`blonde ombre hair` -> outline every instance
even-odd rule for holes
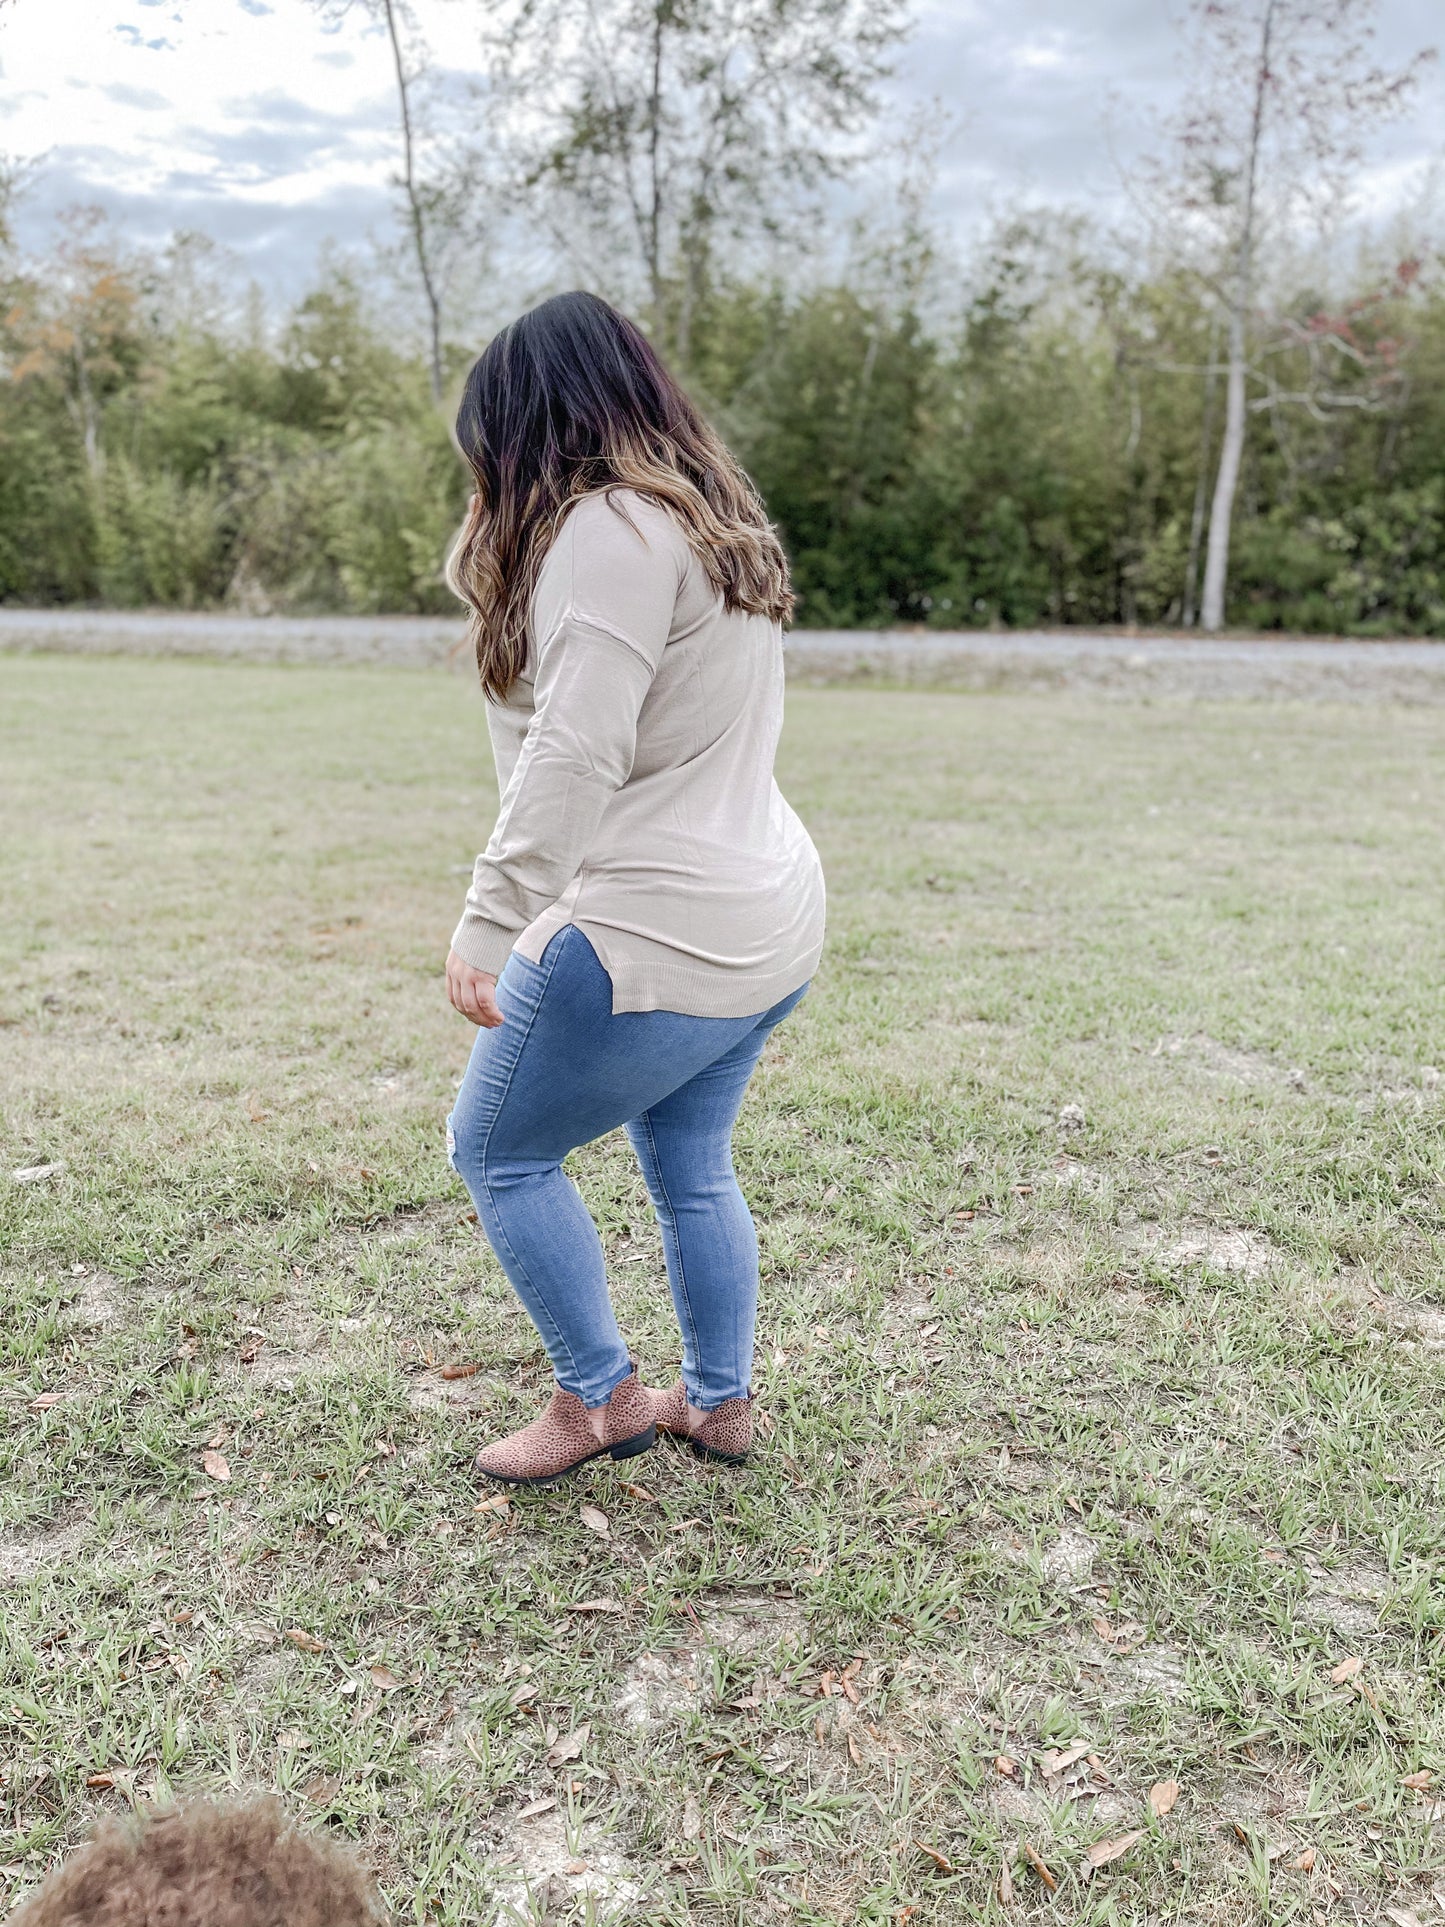
[[[788,621],[794,601],[783,547],[749,478],[673,379],[639,328],[598,296],[577,291],[553,298],[518,318],[494,338],[470,370],[456,421],[457,442],[476,483],[466,519],[448,559],[447,580],[471,611],[471,628],[482,685],[489,698],[503,699],[527,663],[529,607],[539,571],[567,510],[585,495],[625,488],[643,493],[673,514],[726,607]]]

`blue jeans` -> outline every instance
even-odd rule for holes
[[[758,1288],[756,1229],[734,1174],[730,1138],[747,1083],[771,1030],[803,999],[806,983],[757,1016],[713,1019],[663,1010],[612,1014],[612,982],[583,931],[569,923],[549,941],[538,963],[512,952],[498,981],[496,998],[506,1022],[479,1032],[447,1127],[449,1160],[465,1181],[492,1249],[548,1350],[558,1383],[592,1407],[603,1405],[633,1367],[611,1307],[599,1232],[561,1161],[569,1151],[623,1125],[635,1152],[660,1226],[670,1287],[682,1339],[682,1373],[690,1403],[706,1411],[750,1391]]]

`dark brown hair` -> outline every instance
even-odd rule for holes
[[[526,664],[529,606],[539,570],[566,510],[583,495],[620,488],[637,489],[673,514],[726,606],[787,621],[794,607],[785,554],[752,483],[664,366],[640,329],[606,302],[583,291],[556,296],[515,320],[492,340],[469,373],[456,421],[457,442],[475,481],[467,518],[448,560],[448,581],[472,611],[472,632],[483,689],[501,699]]]
[[[378,1927],[390,1918],[376,1886],[356,1859],[324,1839],[294,1829],[278,1801],[268,1798],[230,1808],[201,1802],[178,1810],[145,1813],[129,1824],[103,1820],[90,1841],[65,1860],[9,1918],[5,1927]]]

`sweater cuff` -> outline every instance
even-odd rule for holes
[[[464,914],[451,939],[451,950],[473,969],[499,977],[519,932],[469,912]]]

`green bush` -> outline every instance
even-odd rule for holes
[[[978,264],[971,297],[925,326],[893,287],[715,287],[696,313],[691,386],[757,481],[792,556],[800,625],[973,627],[1178,621],[1201,469],[1209,324],[1195,291],[1179,276],[1127,278],[1095,268],[1043,225],[1012,228]],[[441,568],[468,486],[419,356],[399,350],[354,278],[332,268],[279,327],[171,324],[141,271],[92,256],[98,276],[84,326],[113,333],[91,345],[104,379],[81,387],[66,342],[65,277],[12,275],[0,317],[0,511],[0,600],[269,610],[451,611]],[[1445,292],[1420,278],[1366,305],[1413,375],[1330,414],[1252,412],[1233,529],[1228,618],[1238,626],[1332,632],[1445,634]],[[1275,370],[1283,388],[1308,378],[1284,356]],[[1217,453],[1217,417],[1204,463],[1206,494]]]

